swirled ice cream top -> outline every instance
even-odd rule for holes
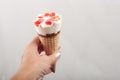
[[[51,13],[45,13],[38,16],[37,17],[37,18],[34,23],[37,33],[41,35],[45,35],[59,32],[61,29],[61,18],[58,14],[54,12],[49,12]]]

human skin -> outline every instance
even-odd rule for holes
[[[31,43],[25,48],[21,63],[20,67],[18,71],[16,73],[11,79],[12,80],[43,80],[44,76],[52,72],[52,65],[56,63],[56,62],[60,57],[60,53],[56,53],[49,56],[45,55],[46,54],[41,54],[42,50],[43,52],[43,47],[38,37],[34,38],[36,39],[33,39]]]

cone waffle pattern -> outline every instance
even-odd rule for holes
[[[56,34],[51,36],[40,36],[39,34],[39,38],[42,44],[47,55],[50,55],[54,53],[58,52],[59,42],[60,32]],[[55,72],[55,63],[53,66],[53,70],[52,68],[53,72]]]

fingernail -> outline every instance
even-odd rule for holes
[[[42,51],[40,54],[40,56],[42,56],[46,54],[45,51]]]
[[[60,58],[61,54],[60,52],[59,52],[55,54],[55,56],[58,60]]]

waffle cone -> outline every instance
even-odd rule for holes
[[[42,44],[45,51],[47,55],[50,55],[55,53],[58,52],[59,42],[60,32],[59,32],[55,34],[46,35],[46,36],[39,35],[39,38]],[[54,63],[52,70],[54,73],[55,71],[55,65]]]

